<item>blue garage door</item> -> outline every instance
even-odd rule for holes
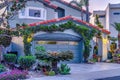
[[[80,63],[82,60],[82,46],[80,42],[74,41],[36,41],[36,45],[34,46],[44,46],[47,51],[56,51],[60,52],[61,51],[65,51],[69,50],[73,52],[74,54],[74,59],[68,62],[71,63]]]

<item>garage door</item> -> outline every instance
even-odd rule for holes
[[[60,52],[61,51],[65,51],[69,50],[73,52],[74,54],[74,59],[68,62],[71,63],[80,63],[82,60],[82,53],[81,55],[82,51],[82,44],[81,46],[80,42],[74,41],[36,41],[35,44],[35,46],[41,46],[46,47],[44,48],[48,51],[56,51]]]

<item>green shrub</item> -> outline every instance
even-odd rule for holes
[[[0,73],[5,71],[6,69],[4,66],[0,64]]]
[[[22,68],[27,69],[29,69],[35,62],[35,57],[31,56],[21,56],[18,61],[18,62]]]
[[[63,61],[68,61],[74,58],[73,52],[68,50],[69,51],[63,51],[59,54],[59,58]]]
[[[97,59],[91,59],[87,61],[89,62],[87,63],[92,63],[90,64],[97,62]]]
[[[49,71],[49,76],[54,76],[55,74],[55,72],[53,71]]]
[[[59,53],[57,52],[48,52],[47,54],[37,53],[35,55],[37,59],[42,60],[55,61],[59,61],[57,62],[62,61],[68,61],[72,59],[73,59],[74,56],[72,51],[63,51]]]
[[[61,64],[61,66],[59,68],[60,75],[61,73],[63,75],[70,74],[70,69],[71,71],[70,66],[69,68],[67,64]]]
[[[4,54],[4,60],[9,63],[15,63],[17,59],[17,56],[14,54]]]
[[[42,46],[38,46],[36,47],[35,48],[37,53],[45,53],[46,51],[44,47]]]

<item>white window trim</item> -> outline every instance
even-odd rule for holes
[[[19,18],[26,18],[26,8],[24,8],[24,12],[25,10],[24,14],[25,14],[23,17],[22,13],[22,10],[19,10]]]
[[[55,18],[58,18],[58,12],[54,12]]]
[[[35,19],[46,20],[47,15],[46,17],[47,13],[47,12],[44,8],[32,7],[26,7],[25,10],[25,15],[23,16],[21,12],[22,10],[19,11],[19,18],[30,19]],[[29,16],[29,9],[31,9],[40,10],[41,12],[41,17],[33,17]]]

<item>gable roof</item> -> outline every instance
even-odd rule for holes
[[[72,8],[77,10],[80,11],[82,10],[76,5],[71,4],[71,3],[64,0],[54,0],[52,1],[56,1],[65,5]],[[86,13],[87,13],[86,10],[82,9],[83,12]],[[89,12],[90,15],[93,13]],[[51,0],[46,0],[49,1]]]
[[[56,5],[51,3],[50,0],[38,0],[38,1],[43,3],[51,8],[56,9],[58,8]],[[33,0],[33,1],[34,1],[35,0]]]
[[[60,6],[55,5],[57,4],[52,4],[51,1],[56,1],[67,6],[77,10],[80,11],[82,10],[77,6],[65,1],[66,0],[39,0],[44,3],[45,3],[49,6],[55,9],[56,9]],[[87,13],[86,10],[82,9],[83,12],[86,13]],[[90,11],[89,14],[91,14]]]
[[[111,33],[107,30],[99,27],[91,24],[92,23],[88,23],[79,19],[72,16],[68,16],[60,18],[56,19],[53,19],[40,22],[33,23],[29,24],[28,25],[32,27],[32,26],[43,25],[47,25],[61,22],[62,21],[72,21],[77,23],[78,24],[87,26],[91,28],[93,28],[107,34],[109,34]]]

